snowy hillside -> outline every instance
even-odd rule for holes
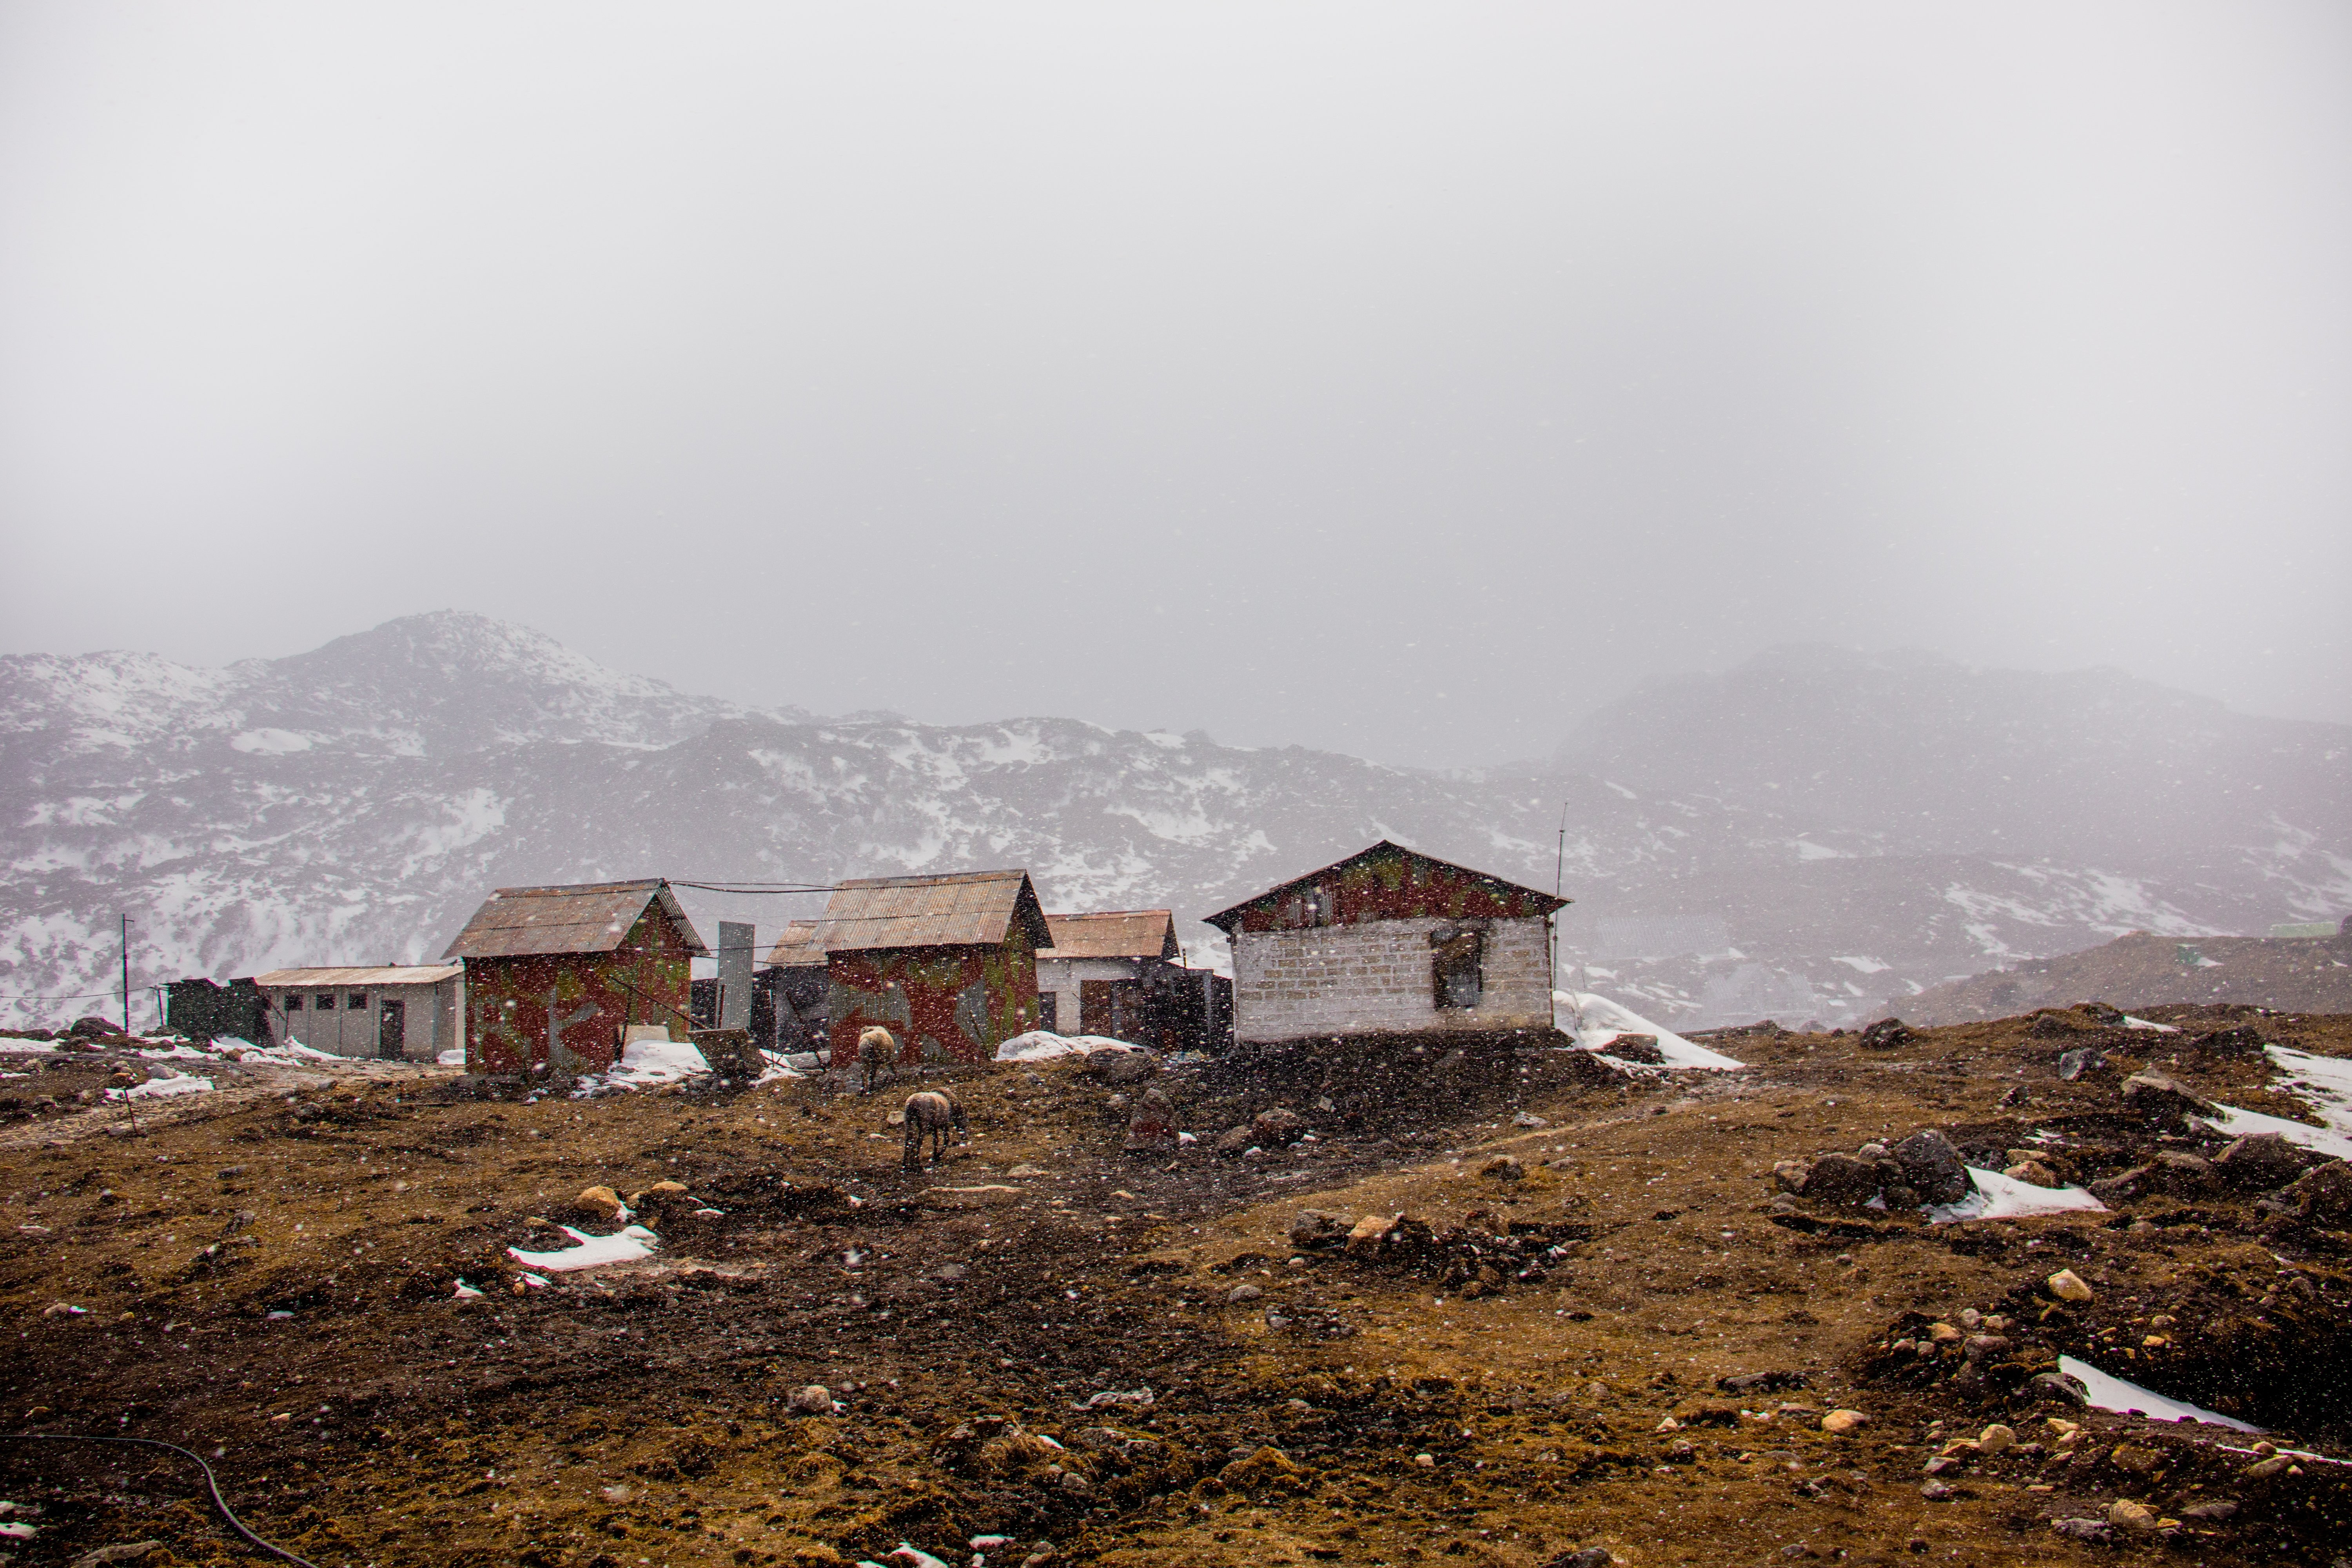
[[[373,963],[434,956],[491,886],[660,874],[681,879],[828,880],[845,876],[1027,865],[1050,909],[1173,905],[1197,956],[1215,947],[1197,916],[1383,837],[1549,887],[1562,803],[1569,808],[1566,942],[1591,984],[1677,1027],[1751,1019],[1853,1021],[1917,987],[2013,960],[2086,948],[2134,927],[2191,935],[2352,909],[2352,734],[2195,708],[2201,724],[2188,741],[2170,693],[2127,712],[2055,677],[2012,676],[1995,691],[1956,666],[1808,663],[1801,690],[1763,702],[1776,661],[1632,698],[1585,728],[1563,762],[1442,777],[1297,748],[1255,751],[1049,718],[954,727],[753,710],[604,669],[535,632],[447,612],[403,619],[299,656],[204,672],[142,655],[0,658],[0,994],[101,993],[114,984],[116,910],[134,917],[133,984],[302,963]],[[819,900],[687,895],[697,921],[750,917],[770,930]],[[2032,785],[1984,814],[1984,776],[2006,752]],[[88,1009],[67,1002],[0,1005],[0,1016],[29,1024]],[[1988,692],[1973,710],[1951,708],[1952,685]]]

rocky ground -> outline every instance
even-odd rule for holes
[[[908,1173],[889,1115],[914,1083],[866,1099],[808,1080],[526,1102],[482,1099],[438,1069],[251,1066],[215,1092],[130,1108],[79,1095],[140,1074],[136,1058],[25,1052],[0,1092],[0,1430],[156,1436],[202,1450],[247,1522],[323,1568],[428,1562],[602,1568],[880,1561],[903,1543],[948,1563],[1671,1564],[1842,1561],[2332,1563],[2352,1534],[2352,1439],[2343,1169],[2200,1131],[2199,1098],[2304,1121],[2262,1045],[2352,1058],[2352,1017],[2158,1008],[2180,1034],[2122,1028],[2084,1010],[1908,1033],[1719,1036],[1744,1072],[1617,1071],[1578,1053],[1234,1060],[1118,1085],[1063,1062],[951,1074],[973,1131],[937,1169]],[[248,1556],[204,1510],[193,1469],[153,1452],[1,1441],[0,1485],[27,1565],[152,1541],[151,1566]],[[1941,1142],[1971,1165],[2095,1186],[2106,1210],[1933,1225],[1900,1203],[1940,1179]],[[2053,1375],[2061,1354],[2270,1429],[2254,1435],[2084,1409]],[[548,1250],[619,1225],[604,1187],[660,1238],[649,1257],[530,1282],[507,1248]],[[1129,1150],[1133,1101],[1156,1088],[1198,1142]],[[1270,1114],[1227,1155],[1217,1135]]]

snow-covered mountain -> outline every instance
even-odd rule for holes
[[[2085,948],[2132,928],[2199,935],[2352,909],[2352,730],[2252,719],[2120,677],[1977,672],[1941,661],[1787,649],[1723,676],[1659,684],[1596,716],[1554,761],[1440,776],[1297,748],[1255,750],[1042,717],[958,727],[745,708],[606,670],[535,633],[464,614],[411,616],[293,658],[199,671],[139,654],[0,658],[0,995],[102,993],[114,984],[117,910],[133,916],[133,987],[192,973],[224,977],[295,963],[373,963],[434,956],[491,886],[658,874],[682,880],[826,881],[845,876],[1027,865],[1051,909],[1174,906],[1197,955],[1217,951],[1199,915],[1384,837],[1548,887],[1566,814],[1567,956],[1664,1021],[1689,1026],[1757,1017],[1857,1019],[1913,988],[2013,960]],[[770,930],[821,900],[688,893],[697,921],[750,917]],[[0,1005],[0,1016],[30,1023],[88,1009],[66,1001]]]

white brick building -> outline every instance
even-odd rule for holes
[[[1235,1038],[1253,1043],[1369,1035],[1487,1033],[1552,1029],[1551,916],[1566,900],[1382,842],[1349,858],[1283,885],[1206,919],[1227,933],[1234,949]]]

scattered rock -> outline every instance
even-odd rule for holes
[[[1073,1469],[1065,1471],[1055,1483],[1059,1490],[1071,1497],[1083,1500],[1092,1497],[1094,1489],[1092,1483],[1083,1472]]]
[[[2024,1162],[2006,1167],[2002,1173],[2005,1176],[2034,1185],[2048,1188],[2055,1188],[2063,1184],[2062,1179],[2038,1160]]]
[[[2190,1505],[2181,1510],[2183,1519],[2205,1522],[2221,1522],[2234,1516],[2240,1506],[2235,1500],[2215,1500]]]
[[[2155,1072],[2143,1072],[2126,1079],[2120,1089],[2126,1110],[2151,1122],[2179,1124],[2189,1114],[2212,1114],[2214,1107],[2209,1102],[2167,1075]]]
[[[1772,1173],[1781,1191],[1791,1194],[1801,1194],[1812,1169],[1811,1163],[1800,1160],[1783,1160],[1775,1163]]]
[[[1156,1085],[1145,1089],[1136,1102],[1128,1125],[1125,1146],[1129,1152],[1158,1151],[1174,1147],[1178,1142],[1174,1107],[1165,1091]]]
[[[1977,1441],[1979,1452],[1988,1457],[1996,1456],[2017,1445],[2017,1437],[2013,1428],[2004,1424],[1995,1423],[1985,1427]]]
[[[2246,1191],[2267,1191],[2293,1182],[2312,1163],[2313,1158],[2277,1132],[2266,1132],[2238,1138],[2223,1148],[2211,1163],[2216,1173],[2231,1186]]]
[[[2277,1199],[2305,1223],[2326,1228],[2343,1228],[2352,1224],[2352,1165],[2339,1159],[2315,1167],[2278,1192]]]
[[[1859,1207],[1866,1205],[1869,1199],[1876,1195],[1882,1184],[1879,1166],[1852,1154],[1831,1152],[1813,1162],[1801,1194],[1811,1202],[1835,1206]]]
[[[1843,1435],[1852,1432],[1867,1424],[1869,1417],[1863,1412],[1848,1408],[1832,1409],[1822,1417],[1820,1425],[1822,1431],[1834,1435]]]
[[[2095,1049],[2084,1046],[2061,1053],[2057,1062],[2057,1074],[2062,1080],[2071,1082],[2080,1080],[2084,1075],[2106,1065],[2105,1058]]]
[[[1479,1175],[1484,1179],[1515,1183],[1524,1178],[1525,1171],[1522,1163],[1515,1156],[1507,1154],[1496,1154],[1480,1168]]]
[[[2157,1515],[2145,1505],[2130,1500],[2117,1500],[2109,1507],[2107,1522],[2112,1526],[2134,1533],[2152,1532],[2158,1526]]]
[[[1549,1125],[1548,1119],[1521,1110],[1512,1118],[1512,1125],[1528,1129],[1539,1129]]]
[[[1088,1053],[1082,1071],[1087,1076],[1106,1084],[1121,1086],[1139,1083],[1155,1076],[1160,1069],[1156,1056],[1147,1049],[1113,1050],[1106,1048]]]
[[[1957,1147],[1939,1131],[1927,1130],[1899,1141],[1889,1152],[1902,1168],[1906,1184],[1915,1189],[1927,1203],[1939,1205],[1956,1203],[1971,1189],[1967,1167]]]
[[[1305,1249],[1328,1246],[1351,1237],[1340,1218],[1326,1211],[1306,1209],[1298,1212],[1291,1222],[1288,1234],[1290,1242],[1295,1248]]]
[[[1276,1108],[1259,1112],[1253,1120],[1249,1129],[1253,1142],[1264,1147],[1286,1147],[1297,1142],[1307,1130],[1306,1122],[1297,1113],[1286,1109]]]
[[[1643,1065],[1663,1066],[1665,1058],[1655,1036],[1647,1034],[1619,1034],[1600,1048],[1602,1052],[1620,1060]]]
[[[1347,1234],[1346,1246],[1350,1252],[1361,1253],[1377,1249],[1395,1221],[1390,1216],[1368,1213],[1357,1220]]]
[[[1230,1304],[1241,1304],[1260,1299],[1264,1294],[1262,1288],[1253,1283],[1244,1283],[1234,1288],[1227,1293],[1226,1300]]]
[[[2052,1519],[2051,1525],[2053,1531],[2073,1539],[2103,1543],[2110,1540],[2111,1532],[2105,1521],[2091,1518]]]
[[[2063,1269],[2050,1276],[2044,1283],[2051,1295],[2061,1300],[2078,1303],[2085,1303],[2093,1300],[2095,1292],[2073,1269]]]
[[[1877,1049],[1895,1048],[1916,1038],[1916,1033],[1899,1018],[1891,1016],[1872,1023],[1860,1033],[1859,1043],[1864,1047]]]
[[[607,1222],[617,1221],[625,1207],[618,1194],[610,1186],[597,1185],[583,1189],[573,1201],[570,1209],[575,1215]]]
[[[1015,1165],[1005,1173],[1007,1178],[1032,1178],[1044,1176],[1047,1174],[1046,1171],[1034,1164],[1026,1163]]]
[[[1255,1141],[1253,1129],[1248,1123],[1230,1128],[1214,1139],[1211,1145],[1212,1152],[1223,1157],[1237,1157],[1253,1145]]]
[[[823,1384],[809,1384],[795,1390],[787,1400],[789,1410],[797,1415],[832,1415],[835,1411],[835,1401],[831,1391]]]

